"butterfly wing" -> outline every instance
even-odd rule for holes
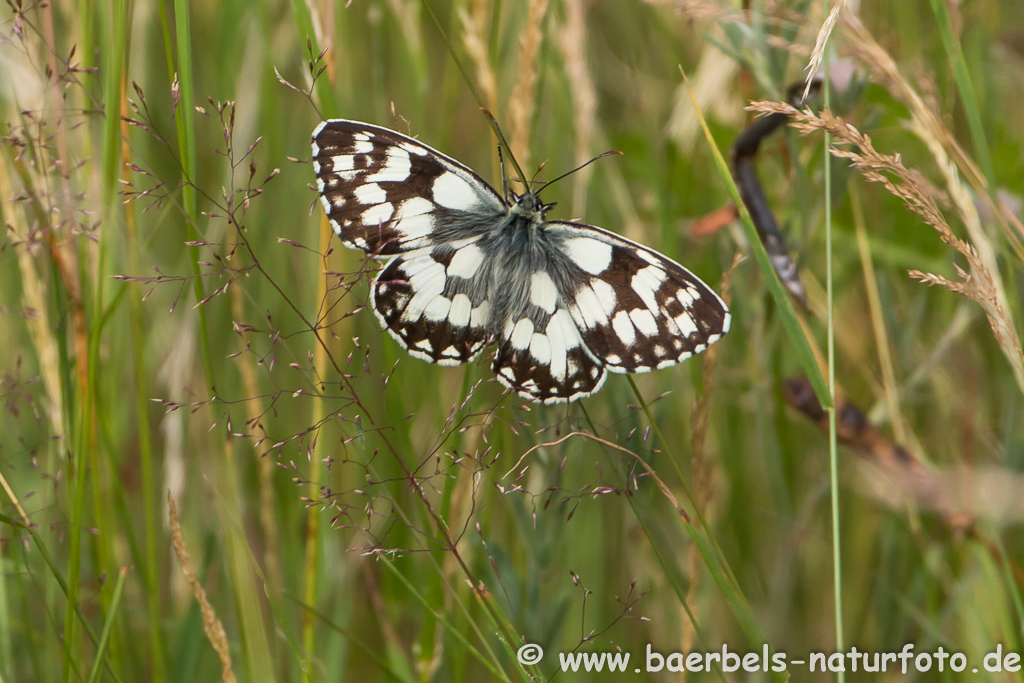
[[[391,255],[482,234],[493,225],[493,219],[505,215],[507,207],[500,195],[475,173],[455,160],[409,137],[388,129],[360,122],[339,119],[323,121],[312,134],[312,156],[321,202],[333,228],[346,246],[364,250],[373,255]]]
[[[506,280],[522,289],[510,296],[521,304],[506,318],[493,368],[501,382],[527,399],[547,403],[575,400],[600,390],[607,372],[643,372],[672,365],[700,352],[719,339],[729,328],[730,316],[722,300],[696,276],[664,255],[594,226],[555,221],[544,224],[544,238],[537,243],[541,252],[523,260],[527,264]]]
[[[576,400],[594,393],[600,389],[606,378],[605,369],[584,343],[567,307],[559,300],[551,314],[533,304],[518,318],[507,323],[492,366],[500,383],[530,400],[549,404]]]
[[[639,373],[670,366],[703,351],[728,331],[731,319],[727,307],[714,291],[684,267],[660,253],[597,227],[573,223],[554,221],[545,225],[569,262],[581,271],[581,277],[571,286],[562,288],[560,293],[587,349],[610,371]]]
[[[423,248],[396,256],[377,277],[372,288],[372,306],[381,324],[413,356],[443,365],[455,365],[467,362],[477,356],[487,342],[490,313],[487,279],[489,275],[483,252],[474,240],[453,244],[444,244]]]

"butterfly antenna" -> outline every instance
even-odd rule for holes
[[[612,155],[619,155],[624,154],[620,151],[616,150],[611,150],[598,155],[581,165],[551,180],[544,183],[537,191],[538,194],[552,184],[582,169],[592,163],[604,157]]]
[[[537,169],[531,178],[530,182],[531,186],[536,182],[536,177],[542,172],[546,165],[547,161],[546,159],[539,164]]]
[[[503,147],[508,154],[510,160],[518,175],[518,179],[529,189],[529,185],[525,180],[526,177],[515,158],[507,141],[498,123],[493,115],[488,109],[481,107],[481,109],[489,120],[494,131],[499,141],[500,147]]]
[[[505,173],[504,162],[501,145],[499,143],[497,150],[502,181],[503,197],[506,203],[508,203],[508,189],[507,178]]]

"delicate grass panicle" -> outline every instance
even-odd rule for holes
[[[184,0],[161,4],[10,0],[0,11],[0,210],[5,228],[0,247],[0,681],[378,680],[527,682],[557,677],[564,657],[626,653],[639,678],[658,681],[688,653],[831,653],[836,643],[827,440],[819,432],[828,392],[817,360],[828,322],[793,306],[748,230],[730,203],[731,179],[721,154],[748,124],[745,102],[774,99],[814,71],[831,76],[841,55],[850,77],[802,111],[758,101],[758,112],[786,111],[800,130],[833,135],[831,160],[790,130],[766,138],[753,161],[815,312],[833,292],[838,459],[842,639],[865,652],[961,652],[973,668],[997,647],[1020,653],[1021,504],[1014,494],[1024,462],[1024,369],[1019,340],[1024,239],[1015,188],[1024,186],[1019,47],[1024,31],[1017,0],[980,3],[675,0],[591,0],[220,3],[212,13]],[[649,245],[685,265],[730,300],[733,330],[700,359],[634,377],[611,376],[600,393],[569,405],[527,405],[493,381],[488,352],[463,367],[437,367],[402,353],[366,309],[381,261],[341,247],[317,200],[309,135],[322,118],[345,117],[397,129],[462,161],[500,188],[495,140],[481,105],[502,124],[524,173],[548,180],[606,150],[622,150],[544,191],[554,219],[582,219]],[[689,681],[729,679],[722,659],[678,675]],[[884,445],[894,466],[866,472],[864,444]],[[826,168],[830,169],[832,269],[826,268]],[[788,671],[744,672],[760,681],[804,677],[796,664]],[[666,658],[662,672],[645,671],[648,647]],[[516,656],[526,643],[544,647],[540,661]],[[587,680],[618,680],[606,661]],[[922,287],[908,273],[970,299]],[[679,71],[693,75],[699,112]]]

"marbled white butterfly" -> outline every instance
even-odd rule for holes
[[[642,372],[670,366],[706,349],[728,331],[731,318],[722,300],[700,279],[664,255],[597,227],[577,223],[544,220],[549,209],[532,189],[506,200],[474,172],[444,154],[395,131],[356,121],[326,120],[312,134],[312,157],[322,204],[332,226],[345,245],[389,260],[371,285],[372,308],[383,326],[413,356],[446,366],[472,361],[490,342],[498,345],[491,365],[500,382],[529,400],[547,403],[572,401],[599,391],[608,372]]]

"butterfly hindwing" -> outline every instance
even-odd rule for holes
[[[487,272],[482,267],[485,257],[474,240],[453,246],[446,244],[423,248],[394,257],[375,280],[372,289],[372,306],[381,323],[400,344],[416,357],[443,365],[455,365],[467,362],[477,356],[487,342],[490,316],[490,305],[487,299]]]
[[[677,263],[659,253],[602,229],[580,224],[554,221],[546,224],[549,231],[560,239],[563,250],[571,262],[582,271],[582,280],[573,290],[560,292],[585,344],[610,372],[643,372],[672,365],[702,351],[729,330],[730,317],[723,301],[698,278]]]
[[[536,306],[530,306],[521,317],[507,322],[492,365],[493,370],[502,384],[530,400],[548,403],[571,401],[598,391],[603,384],[606,374],[602,365],[584,345],[576,325],[564,305],[558,304],[552,314]]]
[[[391,130],[356,121],[330,120],[321,123],[313,133],[313,161],[321,202],[333,228],[347,246],[364,250],[373,255],[392,255],[461,236],[460,231],[486,229],[489,217],[500,217],[508,211],[504,201],[484,180],[462,164],[413,139]]]

